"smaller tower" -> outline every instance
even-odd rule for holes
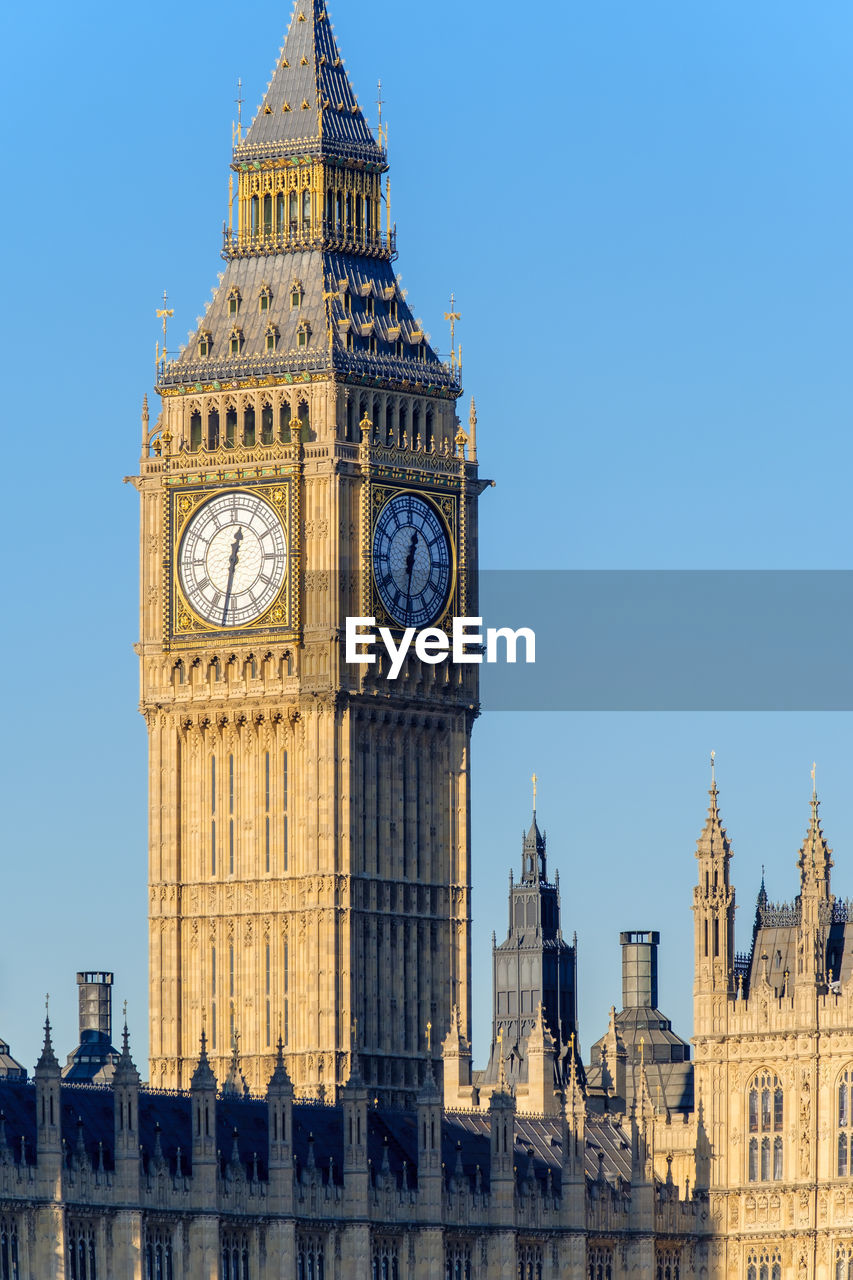
[[[798,996],[809,999],[805,992],[825,989],[827,984],[826,960],[828,939],[832,920],[834,898],[831,892],[831,852],[821,828],[814,767],[812,773],[813,785],[809,827],[798,858],[798,866],[800,873],[800,892],[797,902],[799,909],[796,985]]]
[[[719,1002],[734,996],[734,930],[735,894],[730,879],[731,846],[720,816],[713,753],[709,811],[705,825],[697,843],[698,880],[693,899],[695,950],[694,983],[695,1034],[705,1035],[715,1023],[719,1031]]]
[[[267,1089],[270,1195],[274,1202],[274,1212],[279,1215],[288,1215],[292,1213],[293,1203],[293,1088],[285,1065],[282,1039],[279,1035],[275,1067]]]
[[[120,1056],[112,1044],[112,999],[113,973],[101,971],[77,972],[79,1015],[79,1045],[68,1057],[66,1065],[62,1072],[63,1079],[75,1083],[110,1083]]]
[[[443,1106],[441,1093],[436,1083],[431,1062],[428,1062],[424,1081],[417,1098],[418,1152],[418,1187],[423,1202],[436,1213],[440,1213],[443,1184],[442,1161],[442,1136]]]
[[[368,1093],[362,1074],[354,1031],[351,1035],[350,1061],[351,1065],[349,1080],[340,1093],[344,1128],[344,1181],[347,1197],[354,1197],[354,1202],[366,1201],[368,1186]]]
[[[140,1166],[139,1149],[140,1144],[138,1110],[140,1077],[130,1054],[128,1027],[126,1021],[123,1028],[122,1049],[112,1080],[114,1103],[114,1142],[116,1177],[125,1202],[134,1205],[138,1203]]]
[[[576,993],[576,948],[566,943],[562,935],[559,877],[552,884],[547,877],[546,836],[539,830],[535,806],[530,827],[522,839],[522,878],[517,884],[510,872],[508,935],[500,945],[493,944],[493,1025],[491,1057],[483,1079],[486,1084],[496,1084],[499,1072],[497,1056],[501,1051],[509,1084],[528,1081],[527,1040],[535,1025],[539,1007],[554,1041],[562,1079],[566,1074],[567,1047],[577,1034]]]
[[[499,1055],[497,1086],[491,1095],[489,1102],[490,1136],[490,1189],[491,1203],[499,1221],[508,1221],[506,1215],[512,1211],[515,1189],[515,1128],[516,1106],[505,1071],[503,1055]]]
[[[34,1071],[37,1117],[36,1141],[38,1178],[41,1194],[50,1199],[59,1198],[61,1191],[62,1147],[60,1085],[61,1079],[60,1067],[53,1048],[49,1016],[45,1017],[43,1051]]]
[[[206,1030],[202,1029],[200,1055],[190,1084],[192,1123],[192,1187],[196,1206],[206,1208],[215,1202],[218,1161],[216,1138],[216,1105],[217,1083],[208,1058]]]

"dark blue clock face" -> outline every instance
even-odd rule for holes
[[[452,584],[452,554],[449,536],[441,519],[431,503],[414,494],[398,494],[391,498],[381,510],[373,535],[373,570],[379,596],[389,616],[403,627],[428,627],[442,616],[447,604]]]

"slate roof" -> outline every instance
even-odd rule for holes
[[[62,1084],[60,1093],[62,1134],[69,1162],[75,1161],[81,1143],[92,1166],[113,1170],[114,1122],[113,1090],[108,1086]],[[174,1174],[180,1147],[182,1172],[192,1174],[191,1095],[141,1089],[139,1095],[139,1131],[144,1165],[152,1159],[158,1138],[163,1157]],[[343,1117],[341,1108],[312,1102],[294,1103],[293,1144],[297,1174],[314,1164],[325,1180],[341,1181],[343,1168]],[[268,1129],[265,1099],[217,1098],[216,1133],[223,1172],[231,1157],[236,1132],[240,1161],[248,1171],[256,1166],[261,1179],[267,1176]],[[385,1158],[392,1178],[401,1183],[405,1164],[408,1187],[417,1187],[417,1112],[388,1109],[368,1112],[368,1155],[374,1176],[381,1175]],[[458,1158],[471,1187],[489,1188],[490,1143],[488,1113],[445,1113],[442,1129],[442,1157],[448,1179],[454,1174]],[[555,1190],[559,1190],[562,1154],[560,1118],[517,1117],[516,1122],[516,1162],[520,1174],[545,1182],[549,1171]],[[600,1172],[614,1188],[630,1181],[631,1163],[630,1134],[611,1117],[590,1117],[587,1122],[585,1168],[589,1180],[596,1181]],[[36,1088],[31,1084],[0,1080],[0,1110],[5,1118],[7,1141],[15,1162],[20,1162],[22,1137],[26,1164],[36,1163]]]
[[[235,149],[235,162],[242,162],[298,153],[327,155],[384,165],[384,152],[376,141],[362,114],[342,62],[324,0],[296,0],[288,32],[263,100],[243,142]]]
[[[451,388],[457,387],[454,374],[426,343],[424,361],[416,358],[420,344],[409,341],[422,330],[403,296],[390,261],[307,249],[302,252],[231,258],[199,325],[182,352],[160,378],[160,386],[183,385],[196,381],[226,381],[252,376],[271,376],[332,367],[351,374]],[[338,291],[331,304],[334,349],[330,355],[325,293]],[[276,352],[266,352],[266,332],[271,323],[279,332]],[[235,327],[243,334],[241,353],[232,357],[229,342]],[[197,350],[202,332],[211,335],[210,356],[200,357]],[[371,324],[377,339],[377,352],[373,354],[361,329]],[[297,282],[303,291],[300,307],[291,308],[291,288]],[[268,311],[261,311],[258,299],[265,285],[272,292]],[[306,322],[310,330],[306,347],[298,347],[298,328]],[[230,314],[229,297],[235,288],[241,294],[238,313]],[[396,356],[393,335],[399,326],[405,355]],[[344,323],[352,325],[354,350],[347,352]],[[392,321],[387,302],[396,299],[397,319]],[[368,296],[372,297],[374,314],[369,315]]]

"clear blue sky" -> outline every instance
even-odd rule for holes
[[[850,300],[853,296],[850,66],[853,16],[849,3],[721,0],[712,5],[611,0],[528,8],[504,1],[406,6],[386,0],[329,0],[338,38],[359,98],[375,122],[376,79],[382,76],[403,284],[438,348],[448,349],[443,319],[452,289],[460,305],[466,393],[478,397],[482,467],[499,482],[482,500],[483,563],[490,567],[850,567],[851,437]],[[114,968],[118,1001],[127,996],[138,1059],[144,1060],[147,1017],[145,739],[137,704],[137,495],[120,480],[138,467],[140,401],[152,384],[158,298],[168,289],[178,338],[192,328],[218,273],[236,79],[242,75],[249,116],[261,96],[291,12],[288,5],[187,0],[170,8],[45,2],[7,13],[3,57],[6,91],[4,519],[4,945],[0,962],[0,1033],[29,1068],[37,1056],[44,991],[50,990],[60,1053],[76,1044],[76,969]],[[619,999],[619,929],[662,930],[661,1003],[684,1035],[691,1026],[693,847],[705,814],[709,750],[717,748],[723,812],[734,842],[740,946],[746,947],[762,862],[772,897],[795,893],[795,857],[807,824],[811,761],[816,758],[826,832],[836,851],[836,892],[853,892],[850,716],[844,715],[512,715],[487,712],[475,732],[475,1058],[487,1053],[491,929],[505,929],[505,883],[529,817],[531,772],[540,774],[540,814],[563,887],[564,928],[581,936],[581,1039],[585,1052]],[[707,662],[713,663],[714,633],[738,625],[709,604]]]

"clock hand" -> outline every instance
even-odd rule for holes
[[[415,558],[418,540],[418,533],[414,530],[406,562],[406,566],[408,577],[407,585],[406,608],[406,616],[407,622],[410,607],[410,603],[412,579],[415,563]]]
[[[238,527],[232,546],[229,562],[229,571],[226,589],[223,617],[223,625],[227,624],[227,616],[230,603],[235,573],[239,557],[240,544],[243,538],[243,533],[242,529]]]

